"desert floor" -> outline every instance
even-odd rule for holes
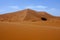
[[[55,23],[56,24],[52,23],[48,23],[40,22],[42,23],[38,22],[19,22],[21,23],[15,22],[0,22],[0,40],[60,40],[60,25]]]

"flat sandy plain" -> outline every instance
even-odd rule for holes
[[[0,22],[0,40],[60,40],[60,25],[59,24],[55,25],[53,22],[51,25],[47,23],[46,24],[42,22],[43,23],[35,22],[23,22],[19,23],[15,22],[17,23],[9,22]],[[48,25],[47,26],[47,24],[48,24]],[[57,27],[57,25],[58,25],[58,26]]]

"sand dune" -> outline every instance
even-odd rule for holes
[[[30,9],[26,9],[24,10],[15,12],[6,14],[0,15],[0,40],[60,40],[60,17],[54,16],[51,15],[46,12],[38,12]]]
[[[51,15],[46,12],[38,12],[34,10],[28,9],[23,10],[19,11],[6,14],[0,15],[0,21],[4,21],[15,22],[28,21],[42,21],[41,18],[43,17],[47,19],[49,20],[47,21],[52,21],[50,20],[54,21],[55,19],[55,21],[59,19],[60,21],[60,16],[59,18]]]

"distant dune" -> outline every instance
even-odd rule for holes
[[[44,21],[40,19],[42,18],[42,17],[47,19],[49,21],[56,21],[60,20],[60,17],[56,17],[51,15],[46,12],[38,12],[34,10],[28,9],[24,9],[26,10],[23,10],[11,13],[0,15],[0,21],[6,21],[11,22],[15,22],[28,21],[32,21],[30,22],[35,21]]]
[[[19,11],[16,12],[8,13],[0,15],[0,40],[60,40],[60,17],[51,15],[49,13],[45,12],[38,12],[34,10],[30,9],[27,9]]]

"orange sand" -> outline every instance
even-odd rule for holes
[[[45,12],[37,12],[33,10],[27,9],[28,10],[24,10],[20,11],[7,14],[0,15],[0,40],[60,40],[60,17],[53,16]],[[41,17],[43,17],[47,18],[47,21],[45,21],[41,20]]]

